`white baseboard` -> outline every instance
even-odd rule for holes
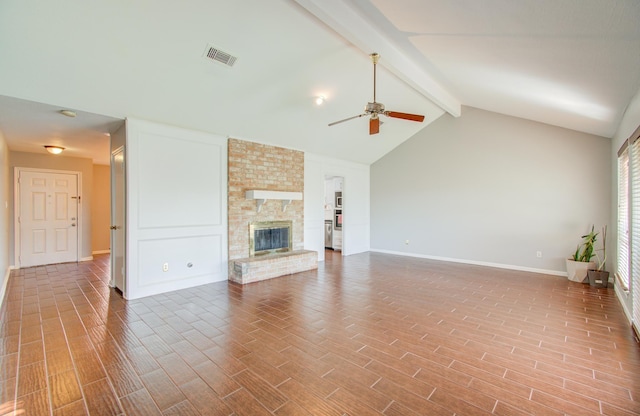
[[[618,282],[614,280],[614,290],[618,299],[618,300],[622,307],[624,313],[630,325],[633,323],[632,314],[628,307],[630,292],[624,290]]]
[[[410,253],[376,249],[372,249],[369,251],[417,258],[421,258],[433,260],[451,262],[490,267],[512,270],[559,276],[566,277],[568,273],[554,270],[541,269],[496,263],[475,261],[462,259],[425,255]]]
[[[93,260],[93,256],[90,256],[81,258],[80,259],[79,261],[83,262],[84,261],[91,261]]]
[[[103,254],[109,254],[110,252],[110,250],[108,249],[106,250],[100,250],[94,251],[93,250],[92,255]]]

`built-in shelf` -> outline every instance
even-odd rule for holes
[[[247,190],[245,194],[246,199],[252,199],[256,200],[257,211],[260,212],[263,204],[268,200],[282,200],[282,212],[286,212],[286,207],[290,204],[292,200],[302,200],[302,192],[273,191],[265,190]]]

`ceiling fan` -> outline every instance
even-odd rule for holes
[[[392,111],[387,111],[382,103],[376,102],[376,66],[380,57],[378,53],[370,54],[373,64],[373,102],[367,102],[364,113],[328,124],[329,127],[340,123],[365,116],[370,115],[369,128],[369,135],[378,134],[381,122],[379,116],[382,114],[389,117],[403,119],[413,121],[422,122],[426,116]]]

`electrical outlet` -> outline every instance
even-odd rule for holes
[[[538,258],[542,258],[543,257],[542,252],[543,251],[537,251],[536,253],[536,257]]]
[[[163,262],[162,268],[163,272],[167,272],[169,269],[169,265],[166,261],[164,264]]]

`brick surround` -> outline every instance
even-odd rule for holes
[[[242,265],[235,267],[235,259],[244,265],[244,271],[250,262],[253,269],[263,270],[257,275],[252,272],[251,282],[276,277],[273,271],[277,269],[283,271],[281,275],[317,268],[317,252],[315,262],[301,261],[297,256],[280,256],[276,258],[263,257],[259,259],[253,258],[249,262],[249,223],[257,221],[268,221],[291,220],[293,224],[292,237],[292,250],[302,253],[304,245],[304,205],[302,200],[292,201],[283,214],[281,201],[269,200],[262,207],[261,212],[257,212],[256,201],[245,199],[246,190],[262,190],[296,192],[304,192],[304,156],[303,152],[251,142],[235,139],[228,139],[228,214],[229,278],[240,283],[247,283],[234,278],[234,270],[242,269]],[[292,262],[300,265],[291,266]],[[303,256],[309,257],[309,253]]]

